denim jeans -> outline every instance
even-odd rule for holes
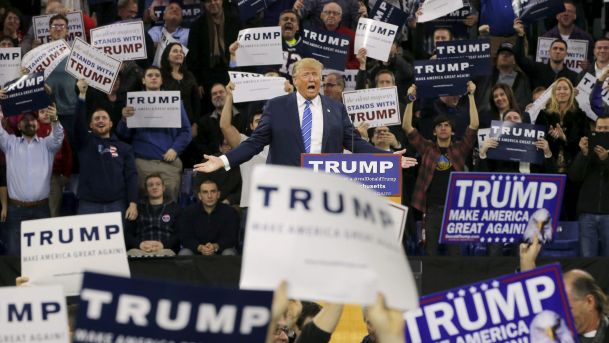
[[[579,236],[581,253],[582,257],[593,257],[598,256],[609,257],[609,214],[590,214],[584,213],[579,215]]]
[[[4,227],[5,229],[2,235],[6,246],[6,255],[15,256],[20,256],[21,247],[20,242],[20,235],[21,222],[29,220],[50,218],[50,213],[48,203],[47,203],[32,207],[20,207],[9,204],[7,214],[7,221]]]
[[[91,214],[102,213],[117,212],[121,212],[123,218],[126,210],[126,201],[122,199],[111,202],[105,203],[92,202],[84,200],[80,200],[79,203],[78,214]]]

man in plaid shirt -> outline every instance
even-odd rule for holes
[[[434,118],[434,124],[433,133],[436,138],[435,142],[424,138],[412,125],[413,102],[409,102],[404,113],[403,126],[409,142],[421,156],[421,163],[412,198],[412,206],[424,213],[424,230],[426,241],[426,251],[428,255],[437,255],[439,246],[438,242],[450,172],[455,171],[463,171],[465,166],[465,160],[472,150],[479,124],[478,114],[474,98],[475,84],[469,80],[467,85],[470,107],[469,111],[470,117],[470,123],[461,141],[452,142],[453,123],[449,116],[439,115]],[[459,249],[458,244],[448,247],[448,255],[459,255]],[[408,98],[413,100],[416,96],[416,86],[412,85],[408,90]]]

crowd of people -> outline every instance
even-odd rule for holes
[[[129,256],[153,256],[239,254],[243,246],[253,166],[264,163],[300,166],[300,153],[392,153],[403,154],[403,203],[410,208],[404,245],[409,253],[459,255],[464,247],[437,244],[451,171],[477,171],[564,174],[568,176],[560,220],[578,221],[581,256],[609,256],[609,147],[588,144],[591,132],[609,132],[609,112],[603,98],[609,75],[609,39],[592,28],[599,19],[601,7],[572,0],[564,0],[564,12],[528,27],[518,17],[508,24],[514,34],[505,37],[491,36],[493,23],[482,24],[485,2],[466,1],[467,15],[455,24],[437,21],[417,23],[419,1],[387,1],[411,14],[393,43],[387,62],[368,58],[366,49],[353,50],[358,18],[370,16],[375,0],[280,0],[268,3],[263,11],[242,21],[236,1],[201,0],[199,17],[183,16],[183,9],[200,1],[155,0],[148,2],[129,0],[98,4],[56,0],[43,1],[41,14],[0,0],[0,48],[20,47],[23,55],[46,42],[38,41],[30,23],[32,16],[48,13],[50,41],[66,40],[71,32],[67,13],[81,7],[86,38],[92,28],[129,20],[144,20],[148,59],[122,62],[118,78],[108,94],[90,87],[85,80],[78,80],[65,70],[67,57],[44,79],[53,104],[47,108],[2,119],[0,146],[4,156],[0,176],[0,236],[5,255],[20,255],[20,221],[68,215],[121,211],[125,220],[125,239]],[[305,28],[345,35],[350,42],[346,68],[356,70],[355,89],[397,86],[402,125],[369,128],[365,122],[354,128],[341,101],[347,83],[341,72],[324,70],[322,63],[312,58],[300,35]],[[437,59],[435,47],[438,42],[467,38],[488,38],[493,44],[492,71],[468,81],[466,94],[434,97],[419,93],[414,82],[414,60]],[[289,303],[282,285],[276,295],[280,315],[273,316],[272,342],[288,342],[300,334],[300,342],[327,342],[342,312],[342,306]],[[491,160],[486,154],[499,143],[489,138],[478,148],[476,130],[489,127],[492,120],[543,125],[546,135],[534,144],[545,156],[542,164]],[[581,342],[607,341],[606,297],[588,273],[575,271],[566,274],[567,291]],[[180,91],[181,112],[179,128],[128,128],[126,120],[137,113],[126,103],[128,91]],[[262,26],[280,26],[283,46],[283,65],[240,67],[236,62],[238,30]],[[285,77],[287,95],[263,102],[234,103],[235,84],[229,81],[229,69]],[[384,306],[382,298],[367,314],[370,335],[362,342],[403,342],[403,322]],[[598,119],[593,121],[576,99],[577,85],[587,72],[597,78],[588,104]],[[588,41],[587,59],[579,61],[579,74],[567,66],[569,43],[573,39]],[[540,247],[537,242],[519,247],[523,271],[532,268]],[[153,65],[153,57],[164,29],[177,41],[166,46],[159,65]],[[554,38],[546,52],[547,62],[535,61],[537,36]],[[518,254],[515,245],[488,245],[489,256]],[[530,114],[531,104],[548,89],[550,98],[539,113]],[[73,189],[78,199],[78,209],[69,208],[62,196]]]

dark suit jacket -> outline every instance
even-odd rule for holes
[[[236,148],[226,154],[231,167],[235,167],[247,161],[262,150],[266,144],[270,144],[269,155],[266,163],[281,165],[300,166],[300,154],[305,152],[301,132],[296,93],[292,93],[269,100],[264,110],[260,123],[249,139],[243,142]],[[344,106],[344,105],[320,94],[323,114],[323,126],[322,153],[341,153],[344,148],[355,153],[387,153],[384,151],[376,148],[363,140],[357,135]]]

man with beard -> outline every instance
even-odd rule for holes
[[[561,38],[557,38],[550,46],[549,57],[548,63],[536,62],[524,56],[524,37],[525,35],[524,26],[521,20],[516,18],[513,26],[518,36],[516,43],[513,49],[517,64],[529,77],[531,81],[533,89],[539,86],[548,87],[557,79],[561,77],[567,77],[575,86],[578,82],[578,75],[573,71],[569,70],[564,62],[567,55],[567,42]]]
[[[41,219],[50,217],[48,197],[49,197],[52,168],[55,154],[60,148],[64,137],[63,128],[58,121],[56,108],[50,105],[47,109],[51,123],[52,131],[50,135],[44,138],[37,137],[37,132],[39,125],[36,113],[25,113],[18,124],[18,128],[21,133],[21,137],[9,135],[0,124],[0,147],[6,156],[8,193],[9,197],[8,215],[5,229],[2,233],[3,239],[7,246],[7,255],[20,256],[20,230],[21,222],[25,220]],[[4,91],[0,91],[0,98],[4,97]]]

